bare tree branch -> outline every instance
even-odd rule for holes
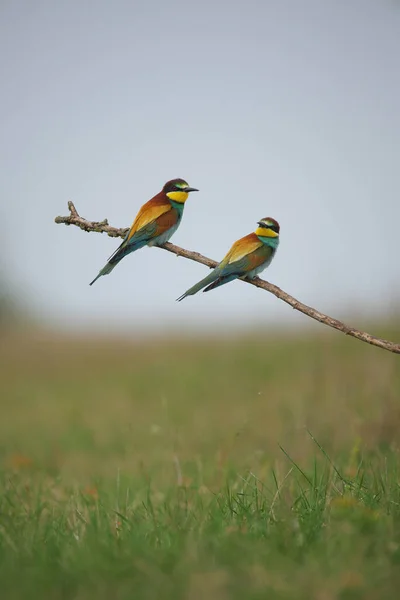
[[[400,344],[395,343],[384,339],[378,338],[367,333],[348,326],[342,322],[318,311],[302,303],[273,284],[257,277],[253,279],[241,279],[246,283],[265,290],[271,293],[281,300],[287,303],[294,309],[323,324],[338,330],[345,334],[377,347],[387,350],[394,353],[400,354]],[[67,204],[71,215],[63,217],[59,216],[55,218],[55,222],[59,224],[72,225],[79,226],[83,231],[92,232],[106,233],[111,237],[125,237],[129,228],[116,228],[109,225],[107,219],[100,222],[88,221],[79,215],[73,203],[71,201]],[[217,262],[202,255],[200,253],[187,250],[167,242],[161,247],[166,250],[175,254],[205,265],[211,268],[217,267]]]

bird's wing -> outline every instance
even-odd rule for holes
[[[151,237],[157,237],[161,235],[173,227],[178,224],[179,218],[179,214],[177,210],[171,209],[164,213],[159,216],[153,223],[154,230]]]
[[[220,276],[225,277],[234,274],[238,277],[245,276],[256,268],[264,264],[272,254],[273,250],[267,246],[263,245],[263,246],[244,256],[238,260],[228,264],[223,267],[220,272]]]
[[[226,262],[228,264],[238,261],[245,256],[257,249],[263,246],[263,244],[259,238],[253,233],[252,233],[238,240],[234,243],[222,262]]]
[[[236,273],[240,273],[239,277],[240,276],[244,276],[262,265],[268,261],[269,262],[275,251],[275,250],[266,244],[262,244],[262,246],[256,249],[240,259],[234,263],[230,263],[229,267],[232,271]]]
[[[172,205],[167,201],[156,201],[153,199],[143,205],[139,211],[135,219],[127,236],[126,241],[129,242],[133,236],[152,225],[154,221],[172,209]]]
[[[274,252],[272,248],[260,242],[260,245],[252,244],[247,244],[247,252],[238,250],[228,257],[231,259],[226,260],[228,256],[220,263],[220,276],[225,277],[234,274],[238,277],[244,276],[263,264],[270,259]]]
[[[157,228],[158,220],[166,216],[171,212],[172,206],[168,201],[158,201],[154,198],[143,205],[140,209],[130,229],[121,244],[109,258],[109,261],[117,256],[129,245],[130,248],[136,244],[144,245],[143,242],[147,243],[147,240],[151,240],[155,235],[159,235]]]
[[[253,233],[236,241],[219,265],[221,275],[223,276],[244,271],[244,273],[251,270],[264,262],[265,256],[263,249],[264,243]],[[255,263],[254,266],[247,266]]]

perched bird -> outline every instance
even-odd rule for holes
[[[204,288],[204,292],[209,291],[240,277],[253,278],[268,266],[271,262],[276,252],[279,242],[279,235],[280,227],[277,221],[269,217],[263,219],[257,223],[258,226],[254,232],[236,241],[223,259],[208,276],[200,281],[188,290],[176,300],[181,301],[186,297],[195,294]]]
[[[150,246],[161,245],[168,241],[177,229],[181,220],[185,204],[190,192],[198,191],[197,189],[189,186],[187,182],[182,179],[175,179],[167,182],[159,193],[141,207],[129,231],[121,244],[108,260],[107,264],[103,267],[95,278],[90,284],[91,285],[101,276],[109,274],[124,257],[146,245]]]

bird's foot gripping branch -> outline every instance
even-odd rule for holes
[[[342,322],[320,312],[315,309],[304,304],[288,294],[278,287],[262,279],[257,277],[253,279],[241,278],[244,282],[269,292],[292,307],[292,308],[321,323],[338,330],[347,335],[369,344],[389,351],[400,355],[400,344],[376,337],[370,334],[348,326]],[[74,225],[88,232],[92,232],[105,233],[111,237],[118,237],[125,238],[129,228],[116,228],[109,225],[107,219],[97,222],[93,221],[89,221],[79,215],[73,203],[71,201],[67,203],[70,213],[68,216],[59,216],[54,219],[57,224]],[[218,264],[217,262],[204,256],[197,252],[187,250],[167,242],[159,246],[162,248],[177,255],[202,264],[210,268],[215,268]]]

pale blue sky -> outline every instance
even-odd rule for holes
[[[167,179],[180,176],[202,190],[187,201],[183,222],[171,241],[220,260],[234,240],[252,231],[260,217],[273,216],[281,223],[281,246],[265,277],[303,301],[340,318],[356,310],[363,314],[390,310],[400,297],[399,236],[400,208],[400,4],[390,0],[342,0],[176,1],[2,1],[0,5],[1,107],[1,207],[5,261],[32,307],[58,323],[121,326],[151,325],[157,330],[194,324],[301,323],[305,319],[269,294],[237,282],[178,304],[174,299],[208,272],[206,268],[148,247],[126,258],[110,276],[88,285],[117,245],[117,240],[53,224],[54,216],[67,213],[66,202],[72,198],[81,214],[92,219],[107,218],[115,226],[129,226],[140,206],[158,191]]]

